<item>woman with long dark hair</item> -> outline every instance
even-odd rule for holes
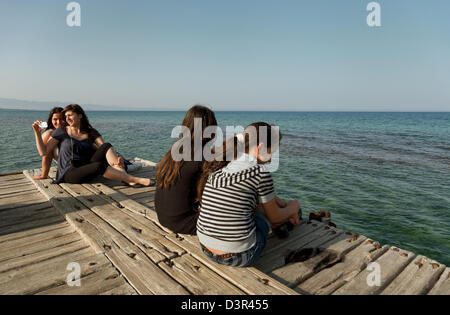
[[[65,125],[65,121],[62,113],[63,109],[62,107],[55,107],[51,109],[51,110],[48,116],[47,122],[47,126],[45,129],[40,129],[40,133],[43,130],[45,131],[42,134],[43,143],[46,144],[49,140],[52,132],[61,126]],[[42,156],[42,170],[41,175],[37,175],[32,178],[36,180],[47,179],[48,175],[51,165],[53,158],[56,158],[54,151],[49,153],[49,154]]]
[[[200,160],[194,160],[195,140],[194,138],[196,133],[195,127],[196,121],[202,123],[198,127],[202,133],[208,126],[217,126],[217,122],[213,111],[204,106],[196,105],[189,109],[184,118],[182,124],[190,133],[191,137],[190,142],[191,152],[188,152],[189,160],[174,158],[172,154],[173,148],[169,149],[158,165],[156,173],[156,177],[157,187],[155,197],[155,206],[159,221],[164,226],[177,233],[188,234],[194,235],[196,232],[196,226],[199,212],[195,209],[196,183],[201,172],[203,163],[203,154]],[[208,139],[202,137],[201,142],[201,148],[202,150]]]
[[[71,104],[66,107],[63,112],[67,126],[62,126],[55,130],[45,145],[39,130],[39,121],[36,121],[32,126],[35,132],[36,142],[40,156],[46,155],[50,152],[58,145],[59,149],[58,166],[55,183],[59,183],[63,182],[77,184],[87,182],[100,175],[108,179],[119,180],[124,182],[132,186],[139,184],[146,186],[151,186],[151,180],[147,178],[140,178],[132,176],[123,171],[119,165],[121,161],[117,156],[110,143],[104,143],[98,131],[91,126],[87,116],[81,106],[75,104]]]

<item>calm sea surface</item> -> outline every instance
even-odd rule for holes
[[[268,112],[217,112],[216,116],[222,128],[227,125],[245,125],[257,121],[265,121],[279,126],[283,134],[280,153],[280,167],[273,175],[277,192],[281,197],[298,199],[305,213],[325,209],[332,211],[332,219],[340,228],[365,235],[384,244],[390,244],[428,256],[450,266],[450,113],[383,113],[317,112],[274,113]],[[105,141],[112,143],[119,152],[128,157],[140,157],[157,162],[175,140],[170,138],[171,130],[183,120],[184,112],[87,112],[91,123],[102,135]],[[35,146],[31,125],[34,120],[46,120],[48,112],[32,111],[0,110],[0,172],[40,167],[40,159]]]

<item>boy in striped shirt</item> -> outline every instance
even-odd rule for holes
[[[280,137],[278,130],[268,124],[260,122],[252,124],[246,128],[240,142],[236,136],[233,140],[234,159],[230,162],[226,161],[214,161],[205,163],[201,180],[199,185],[202,192],[200,214],[197,224],[197,234],[204,253],[212,260],[225,265],[244,267],[249,266],[260,256],[266,244],[270,227],[289,222],[295,226],[299,223],[298,212],[300,207],[298,201],[292,200],[286,202],[275,196],[272,178],[264,163],[270,162],[272,153],[277,150]],[[222,159],[229,150],[224,142]],[[237,149],[240,145],[245,149],[240,154]],[[264,127],[267,137],[262,137]]]

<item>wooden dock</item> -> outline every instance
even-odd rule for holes
[[[450,294],[450,268],[428,258],[394,247],[382,246],[366,237],[337,229],[317,221],[303,221],[285,241],[271,237],[263,254],[254,267],[246,268],[227,267],[212,262],[201,252],[197,237],[176,234],[159,225],[154,208],[154,188],[132,188],[117,182],[101,179],[89,184],[78,185],[68,184],[52,185],[50,180],[32,181],[35,170],[28,170],[21,173],[0,174],[0,294],[131,294],[224,295],[369,294]],[[155,163],[138,159],[145,166],[134,173],[139,176],[154,177]],[[81,278],[79,287],[70,282],[73,263],[78,264]],[[56,170],[52,169],[49,176],[54,176]],[[380,276],[376,282],[377,267]]]

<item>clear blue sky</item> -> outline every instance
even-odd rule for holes
[[[49,0],[0,0],[0,97],[42,101],[58,101],[97,104],[139,107],[147,109],[184,109],[196,103],[208,104],[217,110],[305,110],[450,111],[450,0],[381,0],[382,27],[370,28],[366,23],[368,0],[278,0],[137,0],[131,1],[81,0],[81,28],[71,28],[66,25],[66,5],[71,1]]]

